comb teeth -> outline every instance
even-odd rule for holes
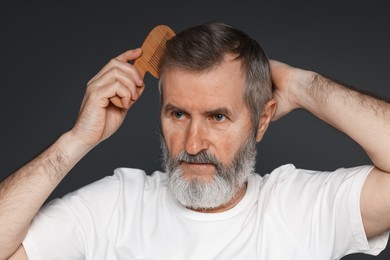
[[[141,47],[143,51],[142,55],[134,61],[134,66],[138,71],[143,80],[146,72],[149,72],[153,77],[158,78],[159,76],[158,68],[164,53],[167,41],[175,35],[175,33],[172,29],[165,25],[159,25],[152,29],[144,41]],[[121,99],[119,96],[115,96],[110,99],[115,106],[123,108]],[[138,93],[142,93],[142,89],[141,91]],[[133,104],[136,101],[132,101]]]
[[[164,53],[166,44],[168,40],[169,38],[170,40],[170,34],[166,32],[163,38],[160,42],[158,46],[155,51],[151,57],[148,62],[150,66],[152,66],[154,70],[158,72],[159,64]]]

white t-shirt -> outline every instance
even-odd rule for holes
[[[51,202],[43,208],[35,218],[23,244],[30,260],[39,259],[111,259],[167,259],[171,260],[246,259],[284,260],[289,259],[338,259],[350,253],[359,252],[377,255],[387,244],[388,232],[367,242],[361,218],[359,202],[361,187],[372,166],[365,166],[348,169],[339,169],[334,172],[317,172],[298,169],[290,164],[278,168],[271,173],[262,177],[256,174],[250,176],[247,191],[243,198],[234,208],[222,213],[200,213],[182,207],[171,195],[167,187],[167,177],[165,173],[156,172],[150,177],[140,170],[124,168],[116,169],[114,174]]]

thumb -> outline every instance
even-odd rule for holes
[[[135,48],[137,49],[129,50],[117,56],[115,59],[125,62],[127,62],[131,60],[134,60],[141,56],[142,52],[142,49],[140,48]]]

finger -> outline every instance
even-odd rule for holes
[[[132,94],[129,103],[127,103],[127,98],[126,100],[122,100],[121,97],[117,96],[113,97],[110,99],[113,104],[118,107],[123,108],[127,108],[127,109],[133,105],[139,98],[142,94],[145,88],[145,85],[144,85],[140,87],[137,87],[136,92],[136,94]]]
[[[137,88],[137,98],[139,98],[142,94],[145,88],[145,87],[144,83],[142,86]]]
[[[123,85],[128,88],[131,93],[133,98],[137,99],[138,95],[137,94],[137,84],[139,84],[132,76],[115,67],[101,76],[98,80],[94,81],[89,87],[90,91],[93,91],[93,89],[98,88],[102,86],[108,85],[118,81]]]
[[[110,84],[104,86],[98,89],[92,93],[88,95],[89,98],[96,102],[103,102],[98,106],[102,107],[106,107],[110,104],[110,100],[114,97],[118,97],[119,101],[119,103],[118,107],[123,108],[128,108],[132,99],[132,95],[128,88],[122,84],[118,81],[117,81]]]
[[[143,84],[143,80],[141,76],[137,70],[133,65],[116,60],[113,60],[108,64],[93,78],[88,82],[88,85],[93,84],[99,80],[104,75],[111,71],[117,72],[116,71],[116,70],[120,70],[125,73],[129,76],[133,78],[136,83],[137,86],[142,86]]]
[[[137,59],[142,53],[142,49],[141,48],[137,48],[135,49],[126,51],[123,53],[119,55],[114,59],[116,59],[123,62],[127,62],[131,60]]]
[[[110,102],[111,102],[115,105],[120,108],[128,108],[132,99],[132,95],[133,94],[129,93],[128,89],[121,84],[118,86],[114,97],[110,98]],[[117,103],[113,102],[113,98],[114,99],[119,101]]]
[[[140,48],[136,48],[138,49],[127,51],[112,59],[87,83],[89,84],[101,77],[103,74],[115,67],[118,67],[125,71],[132,74],[139,82],[143,80],[142,79],[135,67],[128,63],[128,61],[133,60],[137,58],[142,54],[142,49]]]
[[[110,98],[110,101],[115,105],[120,108],[123,108],[127,109],[135,103],[142,93],[144,88],[145,87],[137,88],[138,92],[135,97],[134,95],[128,88],[119,82],[115,83],[117,84],[113,84],[113,88],[116,88],[115,96]]]

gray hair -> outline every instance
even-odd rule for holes
[[[267,56],[259,43],[243,32],[224,23],[214,22],[196,26],[186,29],[178,34],[168,41],[165,53],[161,60],[159,70],[160,74],[159,87],[161,95],[161,100],[163,95],[162,88],[164,73],[170,69],[180,69],[201,72],[213,69],[223,61],[224,55],[228,53],[237,55],[236,59],[241,60],[241,67],[246,76],[246,81],[243,98],[247,106],[251,113],[253,127],[255,134],[265,104],[272,98],[272,87],[269,63]]]

